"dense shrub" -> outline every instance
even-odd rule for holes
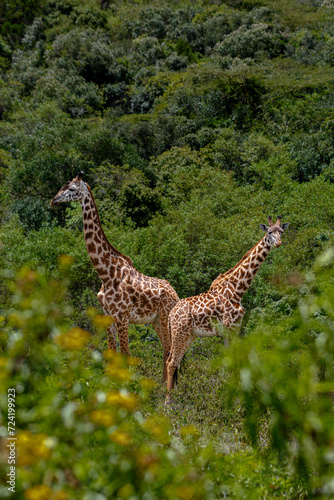
[[[88,0],[84,2],[77,0],[46,0],[45,10],[50,27],[49,28],[49,34],[54,36],[60,33],[58,32],[66,31],[69,27],[78,26],[83,26],[97,29],[105,27],[107,19],[105,14],[95,0]]]
[[[13,212],[18,214],[21,222],[26,230],[38,230],[44,224],[49,224],[52,220],[52,216],[50,208],[45,204],[44,200],[41,200],[27,196],[20,200],[15,203],[12,208]]]
[[[323,55],[325,62],[331,65],[332,67],[334,64],[334,38],[333,36],[328,38],[323,49]]]
[[[322,131],[312,134],[301,134],[296,136],[291,142],[290,150],[292,159],[296,160],[296,164],[297,168],[294,177],[300,182],[308,181],[321,173],[334,157],[334,145],[332,139],[327,134]]]
[[[143,66],[151,66],[158,65],[160,60],[164,59],[166,56],[165,52],[161,44],[159,43],[157,38],[143,35],[133,40],[132,57],[132,62],[138,67]]]
[[[145,34],[158,39],[165,38],[169,30],[178,29],[183,21],[185,21],[185,12],[181,10],[174,12],[170,7],[163,7],[153,8],[149,7],[141,12],[138,20],[132,27],[132,37],[135,38]],[[195,14],[190,11],[188,14],[190,18]]]
[[[249,128],[252,121],[261,111],[261,102],[266,90],[262,82],[254,75],[249,75],[246,73],[226,75],[221,73],[217,75],[213,84],[201,92],[197,92],[196,88],[188,87],[172,86],[166,91],[162,97],[157,99],[156,106],[157,110],[165,105],[164,111],[169,114],[179,116],[183,116],[189,119],[197,122],[197,129],[200,125],[209,124],[216,125],[220,119],[220,124],[234,124],[239,128]],[[198,80],[200,81],[201,77],[199,75]],[[207,79],[204,74],[203,79]]]
[[[45,25],[42,18],[38,18],[34,19],[34,21],[30,26],[29,25],[25,31],[24,37],[22,39],[22,43],[26,48],[31,49],[35,46],[38,41],[45,38],[44,32],[45,28]]]
[[[0,36],[0,71],[1,73],[6,70],[10,66],[10,62],[11,50],[7,43],[6,43],[1,35]]]
[[[41,8],[43,4],[42,0],[8,0],[4,2],[1,2],[0,9],[0,18],[1,34],[13,44],[17,43],[23,35],[26,29],[26,26],[30,24],[34,19],[41,12]]]
[[[134,372],[136,360],[100,350],[98,337],[77,327],[71,328],[66,319],[72,311],[66,304],[66,279],[70,258],[62,256],[61,263],[63,278],[47,282],[43,276],[25,267],[16,277],[12,300],[13,308],[0,319],[6,328],[1,338],[1,391],[6,395],[0,402],[9,424],[13,413],[8,413],[8,405],[15,408],[16,466],[15,497],[19,499],[45,498],[92,497],[106,499],[111,497],[126,498],[133,494],[167,499],[173,497],[212,498],[210,482],[204,478],[202,470],[208,455],[192,447],[194,432],[193,428],[185,428],[182,435],[191,437],[181,446],[173,442],[168,421],[157,413],[145,418],[141,410],[141,402],[152,383]],[[7,457],[1,457],[1,475],[7,477]],[[102,326],[107,324],[106,318],[98,315],[94,324]],[[2,492],[6,494],[8,485],[2,485]],[[7,394],[13,396],[7,402]]]
[[[161,208],[161,194],[158,189],[154,189],[150,187],[149,181],[141,171],[129,168],[126,164],[123,168],[113,166],[109,164],[105,164],[94,170],[94,182],[97,186],[95,190],[96,194],[101,201],[101,212],[104,218],[109,220],[116,216],[119,221],[124,223],[130,220],[134,223],[135,227],[147,226],[148,222]]]
[[[100,30],[84,29],[75,28],[68,33],[59,35],[54,41],[52,49],[47,55],[49,64],[55,64],[57,68],[64,68],[73,70],[82,76],[87,80],[97,83],[114,83],[122,80],[126,77],[126,73],[119,68],[115,59],[107,34]]]
[[[324,48],[324,39],[310,30],[306,29],[300,29],[295,32],[289,37],[289,41],[286,47],[287,53],[299,61],[306,65],[311,64],[317,64],[322,58],[322,53],[324,49],[326,54],[328,53],[328,47],[330,47],[330,43]],[[328,58],[325,54],[325,60],[329,62]]]
[[[37,80],[35,87],[32,93],[32,101],[37,104],[42,101],[53,101],[62,110],[66,112],[73,118],[87,116],[103,108],[105,103],[105,97],[96,84],[92,82],[88,82],[82,77],[75,73],[60,71],[56,72],[52,70]]]
[[[195,133],[191,133],[184,136],[183,140],[185,144],[189,146],[193,149],[201,149],[208,145],[213,143],[219,132],[212,128],[206,127],[202,127]]]
[[[243,397],[245,409],[245,424],[252,441],[262,447],[279,452],[281,459],[288,457],[295,468],[295,474],[304,479],[309,489],[325,496],[333,495],[331,448],[333,437],[333,417],[331,395],[333,383],[333,356],[334,352],[332,311],[334,298],[333,281],[333,252],[331,248],[317,260],[313,274],[296,277],[291,283],[299,287],[302,297],[298,311],[277,323],[274,317],[267,316],[254,333],[239,341],[234,341],[231,350],[227,352],[222,361],[225,368],[233,374],[229,381],[231,399]]]
[[[274,30],[268,25],[264,23],[260,24],[255,24],[249,28],[245,26],[242,26],[235,31],[225,37],[224,40],[216,45],[215,50],[219,55],[224,56],[229,55],[233,57],[248,58],[248,57],[256,59],[266,57],[274,57],[283,52],[283,43],[282,36],[278,31]]]
[[[29,94],[35,86],[38,79],[44,75],[45,71],[40,65],[41,61],[41,53],[38,47],[35,49],[27,52],[27,53],[21,50],[17,50],[13,53],[12,60],[11,73],[13,78],[18,81],[22,84],[22,90],[25,94]]]

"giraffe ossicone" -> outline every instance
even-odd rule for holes
[[[244,310],[241,304],[241,299],[250,285],[261,265],[269,253],[273,246],[278,247],[282,244],[281,236],[290,223],[281,224],[281,217],[277,217],[275,224],[268,215],[268,225],[260,224],[261,229],[265,231],[265,235],[254,247],[249,250],[235,266],[223,274],[219,275],[213,282],[208,292],[196,296],[183,299],[176,304],[169,316],[169,325],[171,337],[171,350],[167,363],[167,387],[169,392],[167,396],[166,403],[170,398],[170,392],[174,387],[177,376],[177,370],[186,351],[196,337],[210,337],[236,331],[240,328],[244,314]]]
[[[89,186],[83,179],[85,173],[79,172],[77,176],[63,186],[51,202],[51,207],[63,202],[80,201],[82,209],[85,241],[90,259],[100,277],[102,284],[101,288],[97,295],[104,313],[111,316],[114,321],[108,329],[107,333],[109,349],[116,350],[117,334],[119,339],[121,353],[129,354],[129,345],[128,328],[129,324],[152,324],[156,331],[162,344],[164,365],[163,372],[163,380],[166,380],[166,363],[170,348],[170,337],[168,327],[168,315],[179,299],[178,295],[168,281],[143,275],[134,267],[131,259],[117,250],[108,240],[102,228],[93,194]]]

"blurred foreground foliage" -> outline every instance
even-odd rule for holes
[[[265,455],[273,452],[294,471],[295,477],[304,482],[311,497],[332,498],[334,493],[333,477],[334,473],[334,318],[334,252],[332,247],[318,258],[312,270],[304,275],[296,275],[291,283],[299,288],[300,297],[297,309],[278,321],[273,310],[265,315],[255,330],[248,336],[234,340],[221,360],[227,374],[227,388],[229,404],[242,401],[244,409],[244,425],[253,445],[257,446]]]
[[[24,267],[16,276],[12,286],[12,304],[1,319],[1,395],[0,399],[2,419],[1,437],[7,443],[7,390],[15,387],[16,463],[16,499],[43,500],[133,498],[210,498],[211,482],[203,477],[203,469],[209,457],[209,448],[195,450],[196,433],[190,426],[181,432],[189,438],[181,443],[170,434],[170,423],[160,414],[143,415],[141,406],[154,383],[135,372],[136,359],[123,357],[108,351],[101,352],[100,334],[93,335],[79,328],[71,328],[68,319],[72,309],[66,304],[66,282],[71,258],[63,257],[60,262],[59,277],[48,281],[39,273]],[[6,485],[8,468],[6,447],[1,455],[1,498],[13,498]],[[96,316],[95,323],[97,330],[106,324],[107,317]]]
[[[131,327],[132,348],[138,358],[126,358],[106,350],[105,329],[111,319],[97,314],[95,309],[88,309],[94,334],[72,325],[72,309],[67,298],[72,257],[61,256],[56,278],[50,278],[27,267],[18,272],[14,279],[6,273],[5,279],[9,281],[10,299],[1,316],[1,398],[1,439],[7,443],[8,389],[15,388],[16,454],[16,498],[25,500],[116,498],[188,499],[233,498],[330,498],[333,494],[333,421],[334,347],[333,308],[334,299],[333,274],[334,251],[329,249],[317,261],[311,273],[296,275],[286,289],[286,293],[297,287],[298,310],[276,320],[274,308],[258,319],[258,325],[241,338],[232,339],[228,348],[207,339],[196,341],[190,351],[191,363],[186,359],[186,370],[173,397],[173,402],[167,413],[162,409],[166,388],[143,375],[158,379],[161,375],[161,354],[159,344],[141,334],[142,327]],[[8,453],[4,446],[1,456],[1,476],[5,485],[8,471]],[[11,498],[6,487],[2,485],[1,496]]]

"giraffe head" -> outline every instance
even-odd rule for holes
[[[81,201],[83,197],[86,185],[82,180],[84,173],[81,171],[72,181],[68,181],[60,190],[55,197],[51,200],[51,206],[56,205],[62,202]]]
[[[264,224],[260,224],[261,229],[267,232],[270,246],[271,245],[275,245],[273,246],[278,247],[280,246],[282,242],[281,237],[282,233],[286,230],[289,225],[289,222],[281,224],[281,218],[283,217],[278,216],[276,221],[277,222],[273,223],[272,219],[269,215],[268,217],[269,227]]]

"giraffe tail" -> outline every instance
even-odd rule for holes
[[[177,366],[175,369],[173,376],[173,385],[175,385],[176,386],[178,382],[178,372],[180,371],[181,375],[184,371],[185,355],[184,355],[181,361],[179,369]]]
[[[173,375],[173,386],[176,386],[178,382],[178,367],[176,367]]]

